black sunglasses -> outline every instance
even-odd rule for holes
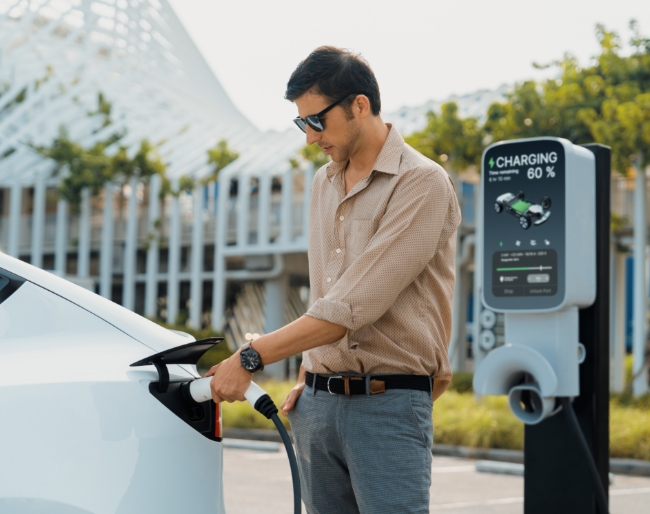
[[[322,118],[326,113],[352,95],[357,95],[361,93],[349,93],[324,109],[317,114],[306,116],[305,118],[297,117],[292,121],[306,134],[306,126],[309,125],[314,131],[320,132],[324,130],[324,126]]]

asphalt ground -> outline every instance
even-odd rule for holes
[[[433,456],[430,511],[434,513],[440,512],[458,514],[523,514],[523,477],[476,472],[474,460],[449,457]],[[292,490],[290,470],[284,447],[278,452],[269,452],[230,448],[224,448],[224,485],[226,509],[227,514],[292,514]],[[650,510],[650,478],[616,475],[610,487],[610,514],[648,514]]]

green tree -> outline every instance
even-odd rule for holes
[[[485,145],[497,141],[518,138],[549,136],[566,138],[577,144],[599,142],[612,147],[614,166],[620,173],[626,173],[635,158],[643,157],[643,166],[649,162],[650,154],[647,150],[650,140],[648,124],[648,95],[650,91],[650,39],[640,35],[637,22],[633,21],[629,24],[633,34],[628,47],[624,49],[617,34],[600,25],[595,28],[601,51],[589,66],[581,67],[574,57],[566,54],[563,59],[541,67],[555,67],[558,71],[558,77],[539,82],[526,81],[516,85],[504,101],[490,104],[482,124],[473,118],[461,118],[454,104],[444,104],[440,113],[430,113],[427,128],[406,138],[407,142],[432,159],[443,162],[449,159],[453,169],[462,170],[477,163]]]
[[[81,202],[83,189],[90,188],[91,194],[96,195],[107,182],[125,182],[133,176],[145,181],[156,173],[164,176],[165,166],[155,148],[146,139],[141,141],[140,146],[133,158],[128,157],[128,148],[121,145],[113,156],[106,155],[106,148],[118,142],[121,136],[117,133],[103,141],[99,141],[89,148],[85,148],[80,144],[71,140],[65,127],[61,127],[59,134],[50,147],[33,147],[42,155],[52,159],[57,163],[53,175],[62,175],[62,179],[59,185],[59,193],[71,206],[74,210],[78,210]]]
[[[97,110],[88,112],[88,116],[94,116],[99,115],[104,118],[103,127],[108,126],[111,122],[112,103],[107,100],[102,92],[99,91],[97,101]]]
[[[428,112],[428,124],[423,130],[405,138],[405,141],[426,156],[437,162],[448,163],[455,171],[461,171],[478,164],[481,156],[483,132],[478,119],[473,117],[463,118],[459,116],[457,103],[451,102],[442,105],[440,114],[433,112]]]
[[[291,166],[295,169],[299,168],[301,159],[305,161],[313,163],[315,171],[321,167],[330,162],[330,158],[320,147],[317,143],[306,145],[299,150],[297,158],[290,159]]]
[[[34,147],[40,154],[53,160],[57,163],[54,172],[55,176],[65,174],[59,186],[59,193],[76,211],[81,203],[82,190],[88,186],[92,194],[97,194],[104,183],[111,179],[110,170],[110,158],[105,155],[105,148],[114,141],[101,141],[86,149],[80,144],[69,139],[67,130],[61,126],[59,134],[50,147]]]
[[[135,155],[129,157],[129,148],[124,145],[119,145],[116,152],[110,155],[105,152],[109,147],[115,145],[124,137],[125,133],[114,133],[106,139],[97,142],[89,148],[84,148],[81,144],[70,139],[67,129],[63,125],[51,146],[31,147],[40,154],[55,161],[56,165],[53,175],[61,175],[62,179],[58,187],[59,193],[71,206],[73,210],[78,211],[81,202],[83,189],[90,188],[91,194],[96,195],[107,182],[124,183],[135,176],[142,181],[146,181],[154,175],[161,175],[165,181],[165,165],[157,152],[157,148],[146,139],[141,140]],[[111,124],[112,105],[100,91],[97,96],[97,109],[86,114],[91,117],[100,115],[103,119],[102,128]]]
[[[239,153],[229,147],[227,140],[223,139],[218,142],[215,146],[207,151],[208,157],[208,163],[213,166],[210,174],[200,182],[204,185],[217,180],[220,172],[225,167],[239,158]],[[165,177],[163,179],[160,195],[161,199],[170,194],[178,197],[182,191],[192,191],[198,182],[191,176],[186,174],[179,177],[178,184],[178,188],[174,191],[170,180]],[[185,127],[181,132],[185,132]]]
[[[128,148],[124,146],[120,146],[117,153],[111,159],[111,173],[113,177],[125,180],[135,177],[141,180],[146,181],[154,175],[164,175],[166,167],[159,155],[155,146],[150,143],[146,138],[140,141],[140,147],[132,158],[127,157]]]
[[[603,100],[597,98],[602,87],[600,77],[592,76],[581,69],[574,58],[568,55],[562,60],[543,67],[553,66],[559,68],[559,79],[549,79],[540,83],[528,81],[516,85],[505,103],[494,103],[488,109],[484,127],[488,142],[511,139],[546,136],[566,138],[577,144],[593,141],[589,128],[579,114],[585,108],[597,108]]]
[[[212,148],[208,150],[208,162],[213,165],[213,172],[207,177],[206,182],[217,180],[220,171],[239,157],[239,153],[229,147],[227,140],[222,139]]]
[[[647,150],[650,145],[650,39],[639,36],[637,23],[633,20],[630,24],[633,36],[630,42],[633,52],[630,56],[621,55],[621,47],[618,36],[599,25],[596,30],[602,50],[594,70],[602,86],[602,102],[599,108],[585,109],[579,114],[590,129],[594,140],[608,145],[612,147],[615,168],[621,173],[626,173],[636,159],[640,159],[637,165],[644,167],[650,163],[650,154]]]

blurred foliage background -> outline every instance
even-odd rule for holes
[[[525,81],[516,85],[508,95],[506,102],[491,104],[484,118],[460,117],[458,105],[452,102],[442,105],[440,112],[429,112],[427,126],[420,131],[405,137],[406,142],[431,159],[442,164],[452,173],[473,169],[480,171],[480,160],[484,148],[493,142],[517,138],[548,136],[566,138],[575,144],[600,143],[612,147],[614,169],[625,176],[634,164],[644,166],[650,163],[650,152],[646,151],[650,144],[650,39],[640,34],[637,21],[631,20],[629,41],[624,44],[618,34],[598,25],[595,32],[601,50],[588,66],[583,66],[572,56],[568,54],[558,61],[546,64],[533,64],[538,68],[556,68],[555,77],[541,82]],[[307,147],[300,153],[303,158],[312,162],[317,168],[329,161],[315,143]]]
[[[650,156],[646,150],[650,144],[650,39],[639,34],[637,22],[633,20],[630,24],[631,37],[627,45],[623,45],[618,35],[601,25],[596,27],[596,34],[600,47],[600,53],[589,66],[582,67],[570,54],[553,63],[536,67],[557,67],[557,77],[542,82],[526,81],[516,85],[505,103],[492,103],[483,122],[475,118],[460,119],[456,104],[444,104],[440,114],[430,113],[427,128],[406,138],[407,142],[432,159],[447,163],[452,170],[463,170],[473,166],[479,168],[482,150],[494,141],[545,136],[566,138],[576,144],[601,143],[612,147],[614,168],[618,173],[626,174],[637,158],[640,166],[648,165]]]

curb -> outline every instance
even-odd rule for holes
[[[276,430],[262,429],[223,428],[223,437],[229,439],[250,440],[274,442],[282,443],[282,440],[279,434]],[[289,436],[293,442],[292,432],[288,429]]]
[[[524,463],[523,451],[502,449],[476,448],[438,444],[433,444],[432,455],[455,457],[477,460],[484,460],[520,464]],[[616,474],[650,477],[650,462],[641,460],[612,458],[610,462],[610,472]],[[224,432],[224,437],[237,439],[276,442],[282,441],[278,433],[274,430],[258,429],[226,428]],[[293,441],[291,432],[289,434]]]
[[[432,448],[432,454],[440,456],[460,457],[469,459],[494,461],[510,463],[523,464],[524,460],[522,451],[503,449],[477,448],[439,444],[434,444]]]
[[[524,477],[524,464],[493,461],[489,460],[481,460],[476,462],[475,467],[477,472],[496,474],[503,474]]]
[[[222,442],[223,446],[229,448],[241,449],[266,452],[280,452],[281,443],[269,441],[263,441],[247,439],[224,438]]]

